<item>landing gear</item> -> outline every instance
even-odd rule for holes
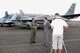
[[[1,24],[1,27],[3,27],[3,24]]]
[[[26,28],[31,29],[29,24],[28,26],[27,24]]]
[[[13,26],[10,24],[12,23],[8,24],[9,27]]]

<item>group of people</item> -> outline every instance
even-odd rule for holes
[[[55,19],[51,21],[53,22],[50,23],[47,18],[48,17],[44,17],[43,21],[44,19],[44,38],[46,47],[48,44],[49,46],[49,44],[48,38],[49,34],[51,28],[53,30],[52,35],[52,49],[55,51],[52,53],[62,53],[62,49],[63,41],[63,34],[64,30],[68,28],[68,24],[62,19],[61,18],[59,14],[60,13],[55,13],[54,17],[55,15]],[[36,33],[37,27],[37,23],[35,22],[35,18],[32,18],[31,29],[31,38],[30,43],[33,44],[31,43],[36,43],[35,40]]]

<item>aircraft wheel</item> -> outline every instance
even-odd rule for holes
[[[1,27],[3,27],[3,24],[1,24]]]

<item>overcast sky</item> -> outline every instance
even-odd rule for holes
[[[72,3],[76,3],[77,5],[76,6],[75,13],[80,13],[80,0],[0,0],[0,18],[4,16],[4,12],[7,11],[10,13],[8,14],[15,13],[19,13],[19,10],[21,9],[24,10],[22,11],[26,13],[39,14],[53,14],[57,12],[61,14],[61,15],[65,14],[70,7]]]

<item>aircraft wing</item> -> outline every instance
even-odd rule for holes
[[[62,15],[61,17],[68,19],[72,19],[76,17],[79,17],[80,15],[80,14],[73,14],[71,15]]]

